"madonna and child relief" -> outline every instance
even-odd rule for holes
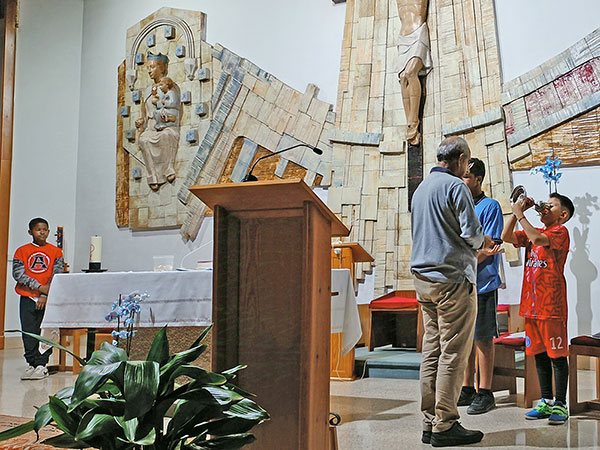
[[[199,79],[197,75],[201,73],[206,16],[200,12],[162,8],[128,29],[126,44],[126,59],[119,70],[119,115],[117,159],[117,224],[136,230],[179,228],[187,218],[187,207],[177,198],[199,145],[199,137],[205,135],[210,123],[209,116],[198,113],[198,108],[210,99],[212,82],[208,79]],[[205,59],[211,54],[205,51]]]
[[[172,183],[176,180],[175,159],[179,143],[180,117],[180,90],[177,84],[167,76],[169,59],[166,55],[148,52],[146,66],[148,74],[153,83],[145,89],[142,100],[141,117],[135,121],[135,125],[139,132],[139,145],[146,168],[148,185],[153,191],[157,191],[166,182]]]

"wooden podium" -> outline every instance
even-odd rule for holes
[[[350,232],[302,180],[281,180],[191,187],[190,191],[214,211],[213,336],[213,370],[222,371],[240,364],[249,366],[239,374],[239,386],[257,395],[256,401],[269,412],[271,420],[253,430],[258,440],[248,448],[267,450],[327,450],[331,444],[328,421],[330,392],[329,385],[331,295],[331,236],[347,236]]]

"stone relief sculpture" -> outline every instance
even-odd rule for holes
[[[397,0],[398,11],[401,22],[400,35],[398,39],[399,67],[398,77],[401,85],[403,102],[407,121],[406,139],[410,145],[419,145],[421,141],[421,135],[419,131],[419,114],[422,88],[419,76],[426,76],[432,68],[429,31],[426,21],[428,5],[428,0]]]
[[[159,189],[161,185],[167,182],[173,183],[176,178],[175,165],[175,160],[179,143],[180,112],[180,89],[174,81],[167,77],[169,58],[165,55],[148,52],[146,67],[153,84],[145,89],[141,107],[141,117],[135,121],[135,125],[140,131],[139,144],[148,174],[147,181],[151,189],[155,191]]]
[[[258,174],[261,179],[290,178],[303,178],[308,185],[330,185],[331,146],[328,137],[336,122],[332,104],[317,99],[319,88],[310,83],[304,92],[297,91],[250,61],[218,44],[212,45],[206,41],[206,15],[202,12],[163,7],[127,29],[126,58],[118,67],[118,82],[116,220],[118,226],[138,230],[168,229],[179,228],[184,240],[195,239],[205,216],[211,213],[189,190],[192,185],[239,182],[255,160],[264,155],[300,143],[322,149],[324,154],[318,157],[310,149],[302,148],[271,159],[272,164],[261,165]]]

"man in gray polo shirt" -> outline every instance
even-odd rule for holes
[[[421,407],[424,417],[422,441],[437,447],[478,443],[483,437],[483,432],[464,429],[457,420],[459,416],[457,402],[467,361],[472,345],[476,315],[477,295],[476,282],[477,250],[494,245],[489,236],[484,236],[481,225],[475,212],[471,193],[461,178],[467,169],[471,153],[466,141],[458,137],[445,138],[438,148],[437,155],[438,164],[418,187],[412,198],[412,246],[411,269],[418,299],[422,309],[425,332],[420,373],[421,387]]]

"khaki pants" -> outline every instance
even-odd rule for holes
[[[459,417],[457,405],[467,361],[472,348],[477,306],[476,286],[467,281],[460,283],[442,283],[427,281],[421,277],[414,276],[414,282],[418,300],[422,308],[424,327],[424,335],[420,373],[421,391],[421,409],[424,415],[423,426],[425,431],[442,432],[448,430]]]

